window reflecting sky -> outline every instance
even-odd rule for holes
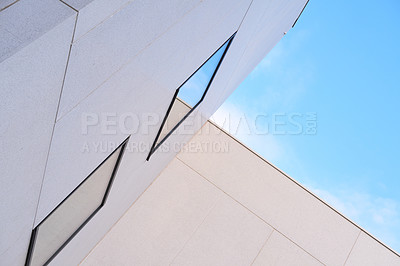
[[[229,39],[193,74],[179,89],[178,95],[175,99],[171,109],[160,133],[156,140],[155,147],[152,151],[153,153],[162,142],[166,139],[168,135],[200,101],[207,89],[212,77],[217,70],[218,65],[231,40]]]
[[[218,64],[229,42],[227,42],[197,71],[180,89],[178,96],[179,98],[192,107],[194,107],[200,100],[203,95]]]

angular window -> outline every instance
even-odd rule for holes
[[[234,34],[204,63],[177,89],[175,93],[156,137],[155,141],[154,141],[147,159],[148,161],[150,157],[177,128],[203,100],[229,47],[235,35]]]
[[[71,193],[33,230],[29,247],[28,254],[25,265],[47,265],[61,250],[100,209],[104,205],[119,164],[123,154],[124,148],[128,139],[127,139],[106,159],[76,188]]]

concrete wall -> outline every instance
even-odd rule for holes
[[[82,263],[84,265],[242,265],[400,265],[400,257],[297,183],[272,165],[211,123],[207,123],[168,166],[148,189],[111,230]]]
[[[290,28],[305,4],[305,0],[217,0],[108,1],[104,0],[83,1],[65,0],[20,0],[0,2],[0,91],[2,102],[0,109],[1,126],[0,223],[0,265],[22,265],[25,260],[31,232],[76,186],[112,152],[112,147],[96,150],[95,144],[117,145],[131,135],[128,146],[151,145],[175,90],[222,44],[237,30],[236,36],[205,99],[191,117],[195,118],[193,125],[183,123],[178,133],[186,126],[191,126],[191,133],[173,135],[167,140],[166,145],[185,144],[251,70]],[[78,263],[100,239],[174,157],[179,150],[158,151],[146,162],[148,151],[132,148],[126,152],[106,204],[53,261],[53,265],[69,265]],[[143,131],[123,130],[117,126],[104,126],[105,116],[116,122],[126,114],[133,114],[139,118]],[[100,121],[86,132],[81,120],[88,115],[99,117]],[[156,120],[149,125],[143,125],[150,113]]]
[[[0,265],[23,265],[27,252],[31,232],[33,227],[40,191],[44,174],[55,121],[57,108],[60,95],[77,13],[60,2],[50,0],[44,1],[22,0],[0,12],[0,120],[0,137],[1,141],[0,168]]]

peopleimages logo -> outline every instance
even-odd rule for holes
[[[313,135],[317,134],[317,112],[309,112],[303,113],[295,112],[289,113],[281,112],[269,114],[263,113],[250,117],[243,113],[233,115],[229,114],[222,117],[211,117],[211,120],[230,133],[234,135],[240,132],[246,132],[250,135]],[[130,134],[135,134],[139,133],[144,135],[153,134],[159,130],[162,121],[164,117],[162,115],[154,113],[144,113],[140,115],[132,113],[83,113],[81,116],[81,134],[88,135],[92,130],[103,135]],[[179,134],[193,134],[197,132],[198,126],[206,123],[207,119],[201,116],[189,116],[182,124],[179,130]]]
[[[93,129],[97,131],[100,130],[100,133],[104,135],[127,134],[134,134],[139,132],[139,129],[141,134],[149,134],[150,130],[154,129],[156,127],[160,127],[162,117],[158,114],[152,113],[144,113],[140,115],[128,112],[119,114],[114,112],[114,113],[106,112],[108,113],[81,113],[81,133],[85,135],[89,134],[89,130]]]
[[[297,112],[287,113],[283,112],[270,114],[262,113],[251,116],[241,113],[236,112],[233,116],[229,113],[224,116],[212,117],[210,120],[226,131],[234,136],[271,135],[289,136],[292,135],[317,135],[318,120],[316,112],[309,112],[303,113]],[[161,126],[164,116],[156,113],[144,113],[139,115],[132,113],[83,113],[81,116],[81,134],[89,136],[101,134],[105,136],[118,135],[131,135],[143,136],[134,141],[129,142],[126,149],[133,152],[150,152],[151,146]],[[205,118],[200,115],[190,116],[170,135],[192,136],[198,132],[203,135],[210,135],[210,125]],[[171,143],[166,140],[160,148],[160,152],[166,152],[173,151],[178,152],[184,148],[188,148],[187,152],[205,152],[209,151],[218,152],[227,152],[229,148],[226,143],[207,142],[189,147],[181,143]],[[90,142],[90,141],[83,143],[82,152],[112,152],[120,143],[104,140],[105,141]],[[165,124],[165,132],[170,132],[176,124]],[[212,134],[220,134],[223,132],[214,130]]]
[[[210,118],[218,125],[233,135],[241,134],[254,135],[317,135],[317,112],[308,112],[304,113],[294,112],[289,113],[283,112],[269,114],[265,113],[257,114],[253,116],[249,116],[243,113],[235,113],[235,115],[228,114],[224,116]]]

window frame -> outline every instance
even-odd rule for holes
[[[32,231],[28,251],[25,263],[25,266],[29,266],[31,264],[31,260],[33,256],[38,230],[41,225],[77,190],[113,155],[117,150],[121,148],[119,153],[109,181],[101,203],[90,215],[68,238],[54,253],[45,263],[44,265],[48,265],[61,251],[79,232],[97,213],[105,204],[109,195],[111,188],[113,183],[121,161],[125,151],[125,149],[130,137],[128,137],[105,158],[81,183],[61,201],[33,230]]]
[[[216,51],[201,64],[202,65],[195,70],[176,90],[174,94],[171,102],[164,117],[155,139],[151,147],[148,155],[146,159],[148,161],[155,152],[168,138],[183,122],[200,104],[204,99],[213,81],[215,76],[218,71],[231,44],[237,32],[236,32],[227,39]],[[173,106],[178,96],[180,90],[186,83],[189,80],[218,52],[225,44],[227,44],[226,48],[223,53],[207,85],[201,98],[188,112],[165,136],[157,145],[157,142],[169,116]]]

